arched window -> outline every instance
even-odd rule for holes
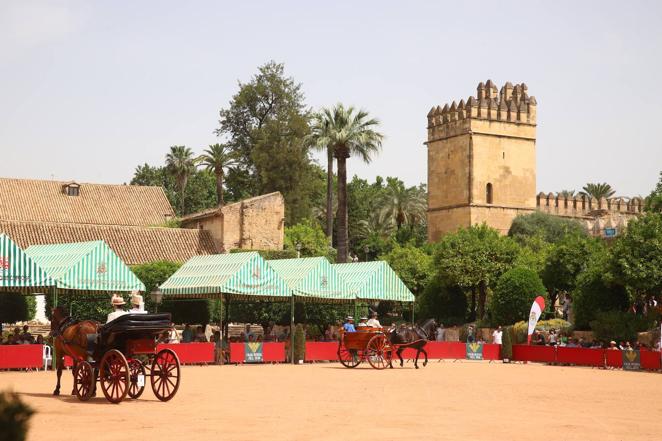
[[[486,186],[486,203],[488,204],[492,204],[493,202],[493,187],[491,183],[488,183]]]

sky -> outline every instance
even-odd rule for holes
[[[538,103],[537,160],[537,191],[579,190],[587,182],[609,182],[621,196],[647,195],[657,182],[662,166],[662,136],[657,130],[662,120],[662,1],[640,1],[497,1],[341,1],[150,1],[0,1],[0,177],[70,180],[81,182],[128,183],[137,164],[161,165],[170,145],[187,145],[197,153],[219,140],[213,133],[218,124],[218,113],[238,90],[238,81],[249,82],[259,66],[271,60],[285,63],[286,73],[302,84],[307,104],[313,109],[341,102],[365,109],[380,120],[385,139],[382,152],[369,166],[350,159],[347,172],[371,180],[376,176],[398,176],[411,186],[427,180],[426,115],[431,107],[475,95],[477,83],[491,79],[498,85],[525,82]]]

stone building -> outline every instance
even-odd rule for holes
[[[529,96],[526,84],[506,84],[499,90],[492,80],[477,86],[477,95],[439,107],[433,107],[428,114],[428,138],[426,144],[428,148],[428,239],[434,242],[445,234],[461,227],[484,223],[506,234],[516,216],[539,210],[556,215],[581,219],[592,233],[598,235],[611,234],[611,230],[625,227],[629,219],[641,213],[643,202],[640,198],[627,199],[621,198],[599,201],[579,196],[569,201],[551,194],[536,194],[536,129],[537,103],[535,97]]]
[[[220,210],[216,208],[182,217],[182,227],[195,229],[208,232],[211,236],[216,247],[220,250],[228,251],[232,249],[249,249],[282,250],[284,240],[284,220],[285,212],[284,199],[281,193],[276,192],[243,200],[239,202],[223,206]]]
[[[103,240],[128,264],[138,264],[161,260],[183,262],[196,255],[213,254],[235,248],[282,249],[284,206],[280,193],[255,198],[225,207],[225,226],[220,233],[215,228],[167,228],[163,226],[176,217],[162,187],[92,184],[72,182],[0,178],[0,233],[7,233],[22,249],[32,245]],[[206,212],[188,217],[205,217]],[[272,201],[268,204],[258,202],[263,200]],[[207,219],[215,219],[212,214]]]

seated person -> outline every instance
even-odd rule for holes
[[[354,326],[354,320],[352,316],[347,316],[346,319],[346,323],[342,325],[345,332],[356,332],[356,330]]]
[[[202,326],[197,327],[197,332],[194,338],[194,342],[198,342],[202,343],[204,342],[208,342],[206,335]]]
[[[34,343],[34,338],[29,332],[29,326],[24,324],[23,328],[23,332],[20,336],[20,341],[21,339],[23,344],[30,344]]]
[[[368,321],[367,317],[361,317],[358,324],[357,323],[357,327],[367,327],[369,326],[367,322]]]
[[[145,314],[148,312],[144,310],[143,298],[138,291],[133,291],[131,295],[131,301],[132,309],[128,313],[135,314]]]
[[[185,324],[184,331],[183,329],[181,341],[183,343],[189,343],[193,341],[194,334],[189,324]]]
[[[378,315],[376,311],[372,311],[370,320],[367,321],[367,325],[374,328],[381,328],[381,325],[378,319],[377,320]]]
[[[109,313],[107,316],[107,323],[108,323],[117,318],[128,313],[121,308],[126,304],[124,300],[120,295],[114,294],[111,300],[111,304],[113,308],[113,312]]]

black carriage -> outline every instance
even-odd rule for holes
[[[180,386],[180,364],[177,355],[170,349],[157,350],[157,338],[162,332],[168,331],[172,326],[170,314],[124,314],[100,328],[92,353],[91,361],[79,361],[74,368],[74,391],[81,401],[88,401],[96,389],[94,383],[98,380],[104,395],[109,402],[118,403],[128,396],[135,399],[143,394],[148,377],[155,396],[162,401],[167,401],[173,398]]]

